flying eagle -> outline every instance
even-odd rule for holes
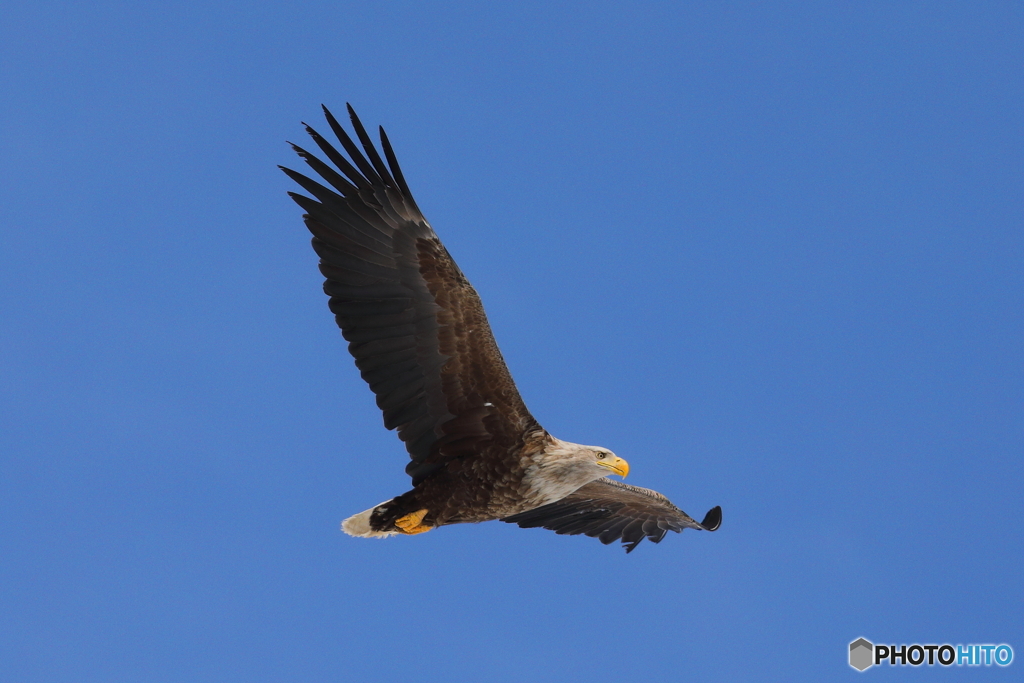
[[[411,490],[343,521],[342,529],[350,535],[365,537],[418,534],[448,524],[502,520],[525,528],[542,527],[560,534],[586,534],[607,544],[620,539],[629,553],[646,537],[658,544],[669,530],[680,533],[685,528],[716,530],[721,522],[721,507],[713,507],[699,523],[659,493],[608,479],[608,475],[627,475],[629,464],[608,449],[565,442],[549,434],[531,415],[518,392],[492,334],[479,297],[418,208],[382,127],[379,132],[386,165],[350,105],[347,109],[364,154],[324,106],[327,122],[348,155],[348,160],[308,124],[305,129],[335,169],[295,144],[292,148],[329,187],[285,167],[281,169],[313,197],[288,193],[305,213],[330,306],[362,376],[376,396],[387,430],[396,429],[410,456]]]

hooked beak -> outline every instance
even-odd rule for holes
[[[617,474],[625,478],[629,471],[629,466],[626,460],[616,456],[609,460],[598,461],[597,464],[610,470],[615,474]]]

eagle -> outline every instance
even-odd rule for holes
[[[629,464],[607,448],[570,443],[552,436],[531,415],[517,389],[491,331],[480,298],[417,206],[383,127],[378,131],[386,165],[350,104],[348,112],[359,146],[324,106],[325,119],[349,158],[309,125],[301,124],[332,166],[295,144],[291,146],[323,183],[283,166],[281,170],[311,196],[288,192],[304,212],[333,314],[363,379],[375,395],[386,429],[396,430],[411,459],[405,469],[412,480],[412,489],[345,520],[341,529],[352,536],[376,538],[418,534],[450,524],[501,520],[525,528],[542,527],[565,535],[584,534],[609,544],[620,539],[628,554],[645,538],[658,544],[670,530],[678,533],[687,528],[715,531],[721,524],[721,508],[716,506],[698,523],[659,493],[610,479],[609,475],[627,476]]]

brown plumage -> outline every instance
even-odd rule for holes
[[[412,460],[406,468],[414,486],[410,491],[346,520],[342,528],[352,535],[373,537],[417,533],[448,524],[502,519],[526,527],[542,526],[563,534],[588,534],[608,543],[621,538],[629,552],[645,537],[658,543],[668,530],[717,529],[722,514],[716,506],[699,524],[655,492],[614,482],[604,476],[629,472],[627,463],[606,449],[568,443],[552,437],[534,419],[521,398],[492,335],[481,300],[416,206],[383,128],[380,135],[386,166],[351,107],[347,108],[363,152],[325,107],[326,120],[349,156],[348,160],[308,125],[306,131],[338,171],[296,145],[292,148],[331,188],[289,169],[281,169],[314,198],[288,193],[304,210],[332,311],[362,376],[375,394],[387,429],[396,429]]]

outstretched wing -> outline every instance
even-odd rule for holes
[[[338,171],[295,144],[294,150],[330,187],[282,166],[282,170],[314,198],[288,193],[306,212],[304,220],[312,235],[331,309],[364,380],[368,382],[384,415],[385,428],[397,430],[412,459],[406,470],[416,483],[455,457],[498,457],[518,449],[526,436],[541,430],[523,403],[493,337],[479,297],[425,219],[413,199],[384,130],[379,130],[386,166],[350,105],[350,118],[365,155],[325,107],[327,121],[349,156],[348,160],[310,126],[305,129]]]
[[[527,528],[541,527],[566,535],[586,534],[608,544],[621,538],[624,548],[630,553],[645,537],[656,543],[660,542],[668,531],[680,532],[685,528],[716,531],[721,523],[721,508],[717,506],[709,510],[702,522],[698,522],[676,507],[664,496],[654,491],[602,478],[588,484],[563,499],[501,520]]]

